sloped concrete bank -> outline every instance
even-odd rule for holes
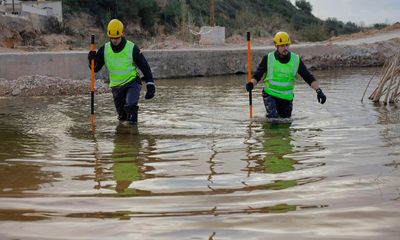
[[[87,93],[86,84],[90,76],[87,59],[87,53],[80,51],[72,51],[70,52],[46,52],[24,53],[0,53],[0,96],[8,95],[40,95],[40,90],[27,94],[27,89],[34,89],[37,84],[40,89],[40,85],[46,86],[46,89],[53,88],[62,88],[54,93],[42,93],[46,94],[74,94]],[[203,76],[222,75],[247,72],[247,48],[229,48],[223,48],[160,50],[144,50],[143,52],[148,60],[156,79]],[[291,50],[299,54],[305,63],[311,70],[348,67],[361,67],[380,66],[399,49],[400,39],[398,38],[382,42],[357,45],[333,44],[328,43],[292,45]],[[255,69],[263,55],[275,49],[272,45],[268,47],[253,47],[252,52],[252,65]],[[23,86],[20,91],[14,89],[20,84],[27,84],[31,86]],[[82,87],[74,87],[73,84],[82,85]],[[10,84],[15,88],[10,89]],[[54,84],[48,82],[54,81]]]

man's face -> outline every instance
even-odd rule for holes
[[[286,45],[281,45],[277,46],[278,53],[281,55],[286,56],[288,54],[289,44],[284,44]]]
[[[120,37],[116,38],[110,38],[111,43],[115,46],[116,46],[120,43],[122,38]]]

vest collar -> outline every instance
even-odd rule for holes
[[[287,52],[289,53],[285,56],[280,55],[277,50],[274,53],[275,58],[281,63],[284,64],[288,63],[290,61],[291,53],[292,52]]]
[[[110,41],[110,45],[114,53],[116,53],[121,52],[124,48],[126,44],[127,41],[125,37],[122,37],[122,39],[120,43],[116,46],[114,46]]]

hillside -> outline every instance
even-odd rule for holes
[[[173,48],[197,46],[199,36],[195,34],[201,27],[210,23],[210,0],[132,0],[120,1],[108,0],[96,1],[84,0],[80,1],[70,0],[63,0],[64,21],[62,25],[56,23],[54,19],[50,19],[43,27],[34,27],[28,20],[0,16],[0,47],[32,51],[55,50],[69,50],[87,48],[90,33],[96,34],[98,43],[106,42],[105,27],[110,19],[116,17],[122,20],[126,27],[126,35],[144,48]],[[319,41],[328,39],[334,36],[362,31],[362,29],[353,23],[344,23],[335,19],[321,20],[312,15],[312,7],[306,0],[300,0],[296,7],[287,0],[254,0],[250,1],[232,0],[214,0],[215,24],[226,28],[226,44],[233,44],[241,42],[247,31],[252,31],[254,42],[262,44],[269,43],[272,35],[279,30],[289,31],[293,41]]]
[[[190,32],[196,32],[201,26],[208,25],[213,22],[217,25],[226,27],[226,34],[228,38],[235,35],[244,35],[247,31],[251,31],[255,37],[264,37],[273,35],[277,30],[288,30],[294,38],[303,41],[315,41],[324,40],[335,35],[353,33],[361,30],[353,23],[344,23],[331,18],[324,22],[312,15],[312,5],[304,0],[299,0],[296,7],[289,0],[254,0],[250,1],[234,0],[148,0],[104,1],[93,2],[89,1],[83,1],[63,0],[66,19],[75,19],[76,14],[85,13],[89,15],[95,23],[95,26],[104,29],[111,18],[120,18],[129,29],[128,34],[137,39],[148,39],[172,34],[183,40],[189,41],[191,37]],[[210,2],[214,2],[214,22],[210,18],[211,14]]]

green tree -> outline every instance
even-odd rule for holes
[[[328,18],[324,23],[325,28],[327,32],[330,36],[335,36],[345,34],[349,34],[361,31],[363,29],[355,24],[356,23],[350,22],[345,23],[341,21],[340,21],[335,18]]]
[[[388,26],[388,24],[382,23],[375,23],[377,24],[373,24],[373,28],[378,29],[382,29]]]
[[[361,28],[354,23],[349,21],[349,22],[346,23],[343,28],[343,32],[341,33],[345,34],[349,34],[361,31]]]
[[[160,17],[163,22],[173,27],[177,27],[179,24],[181,20],[180,17],[180,4],[179,0],[168,0],[166,4],[161,10],[160,13]]]
[[[312,10],[312,5],[308,2],[305,0],[296,0],[295,3],[296,7],[297,7],[303,11],[309,14],[311,14]]]

